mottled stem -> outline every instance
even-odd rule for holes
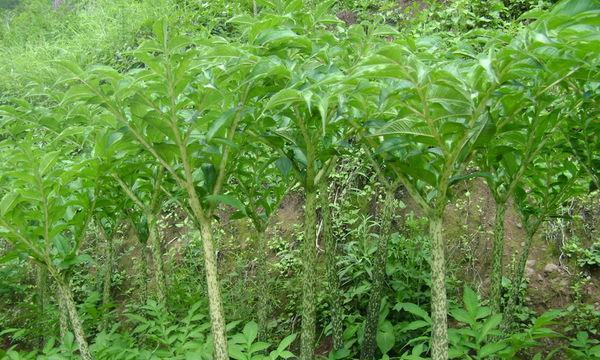
[[[442,230],[442,214],[434,213],[430,218],[429,230],[432,243],[431,249],[432,253],[431,272],[432,270],[431,301],[432,333],[431,344],[431,350],[432,360],[444,360],[448,359],[448,351],[447,312],[448,308],[445,281],[445,249]]]
[[[504,242],[505,228],[504,223],[505,219],[506,203],[498,201],[496,205],[493,248],[492,257],[491,287],[490,292],[490,301],[492,309],[495,313],[499,313],[501,304],[501,295],[503,271],[503,264]]]
[[[257,265],[258,289],[258,300],[257,304],[258,310],[259,336],[263,341],[267,329],[268,315],[269,313],[268,308],[271,299],[268,284],[268,248],[267,239],[264,231],[258,230],[256,234],[256,239],[258,247],[258,261]]]
[[[68,331],[69,326],[68,321],[68,311],[65,304],[61,291],[57,288],[57,299],[59,310],[59,325],[60,337],[61,341],[63,340]]]
[[[76,342],[77,342],[81,358],[85,360],[92,360],[93,358],[90,352],[82,324],[78,313],[76,307],[72,292],[66,280],[57,277],[57,284],[70,320],[75,338]]]
[[[378,240],[377,247],[376,258],[374,262],[373,279],[366,320],[365,325],[365,332],[361,355],[361,360],[370,360],[375,358],[376,346],[376,338],[378,327],[379,315],[385,277],[388,243],[391,232],[392,222],[392,216],[394,201],[394,189],[389,188],[386,191],[381,221],[381,229]]]
[[[302,246],[303,274],[302,275],[302,289],[303,293],[302,302],[301,346],[301,360],[314,360],[314,350],[316,334],[316,327],[315,287],[316,241],[316,194],[313,190],[306,193],[305,214],[305,221],[304,225],[305,229],[304,240]]]
[[[209,311],[211,319],[211,326],[214,342],[214,351],[213,358],[216,360],[229,360],[227,352],[227,341],[223,307],[220,292],[220,286],[218,280],[216,257],[214,249],[212,228],[209,220],[204,220],[201,224],[201,232],[204,254],[205,267],[209,301]]]
[[[148,244],[150,247],[153,261],[152,262],[154,267],[153,271],[156,295],[156,299],[160,305],[165,306],[166,304],[166,289],[164,269],[164,265],[162,255],[162,249],[160,237],[158,230],[158,225],[156,217],[152,214],[147,214],[148,234]]]
[[[329,187],[326,181],[322,181],[319,187],[320,191],[319,195],[321,200],[321,206],[323,239],[326,249],[326,269],[328,280],[329,302],[331,314],[333,349],[334,351],[342,349],[344,345],[343,338],[343,307],[340,299],[342,299],[337,266],[337,249],[336,242],[332,234],[331,211],[329,201]]]

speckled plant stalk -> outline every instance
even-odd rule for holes
[[[373,280],[365,325],[365,332],[361,355],[361,360],[369,360],[374,359],[376,350],[376,339],[381,302],[385,277],[388,243],[391,232],[392,222],[392,215],[394,203],[394,189],[386,189],[386,191],[381,220],[381,230],[378,239],[376,257],[374,261]]]
[[[184,139],[177,126],[176,115],[169,121],[174,134],[174,140],[179,150],[184,174],[182,179],[177,175],[177,180],[187,193],[189,206],[201,233],[209,304],[209,313],[211,321],[211,329],[213,337],[213,360],[229,360],[228,352],[224,312],[223,308],[217,268],[217,260],[213,242],[212,217],[212,210],[203,206],[196,190],[192,165]],[[225,181],[230,148],[224,146],[213,190],[213,195],[219,195]],[[232,141],[243,112],[238,111],[227,132],[227,140]],[[167,164],[165,168],[172,174],[176,174]],[[239,103],[240,110],[245,101],[245,97]]]
[[[315,276],[316,250],[315,246],[316,236],[316,192],[311,191],[306,194],[304,231],[304,240],[302,246],[303,274],[302,275],[302,313],[301,336],[301,360],[314,360],[314,347],[316,335],[316,330],[315,283]]]
[[[72,329],[78,346],[81,358],[85,360],[92,360],[93,358],[90,352],[82,324],[78,314],[72,292],[66,280],[65,280],[58,276],[55,276],[60,294],[62,298],[70,320]]]
[[[149,276],[148,272],[147,249],[147,242],[143,242],[141,239],[135,224],[132,219],[129,219],[129,235],[128,235],[133,243],[138,244],[140,253],[139,270],[138,279],[139,285],[141,289],[141,296],[138,298],[142,301],[146,300],[148,296],[148,288]]]
[[[142,289],[142,296],[143,294],[142,300],[148,298],[148,284],[149,280],[148,261],[147,248],[146,243],[140,243],[140,282]]]
[[[158,302],[164,306],[166,303],[166,290],[164,268],[162,256],[162,249],[156,216],[158,204],[158,195],[160,191],[160,183],[162,179],[162,169],[157,178],[155,187],[150,205],[145,204],[117,175],[112,175],[123,190],[128,196],[139,208],[143,210],[148,229],[148,237],[146,244],[150,249],[153,261],[153,271],[155,291],[155,295]]]
[[[514,318],[514,310],[516,306],[519,295],[520,288],[523,281],[526,265],[534,237],[540,224],[540,222],[536,220],[531,225],[527,227],[527,238],[512,278],[512,288],[509,297],[508,303],[504,311],[504,328],[506,329],[511,323]]]
[[[429,232],[432,242],[431,246],[432,258],[431,266],[432,278],[432,283],[431,287],[432,297],[431,311],[432,323],[431,354],[433,360],[446,360],[448,356],[447,312],[448,308],[445,281],[445,249],[442,230],[442,223],[443,221],[442,212],[433,212],[430,216]]]
[[[305,193],[304,222],[304,240],[302,246],[302,263],[303,267],[302,282],[302,314],[300,360],[314,360],[314,355],[316,336],[315,272],[316,260],[316,238],[317,218],[316,214],[317,206],[317,189],[315,185],[316,172],[315,165],[315,146],[312,142],[313,140],[308,132],[306,125],[302,119],[298,119],[306,146],[306,157],[307,161],[304,187]]]
[[[199,226],[202,241],[207,288],[209,303],[209,313],[211,321],[211,329],[213,337],[213,360],[229,360],[228,353],[224,312],[222,303],[220,286],[218,280],[217,261],[213,241],[213,232],[210,218],[202,206],[195,189],[191,168],[187,159],[187,151],[183,146],[180,151],[184,160],[185,180],[182,182],[189,198],[189,204],[193,215],[196,219]]]
[[[41,318],[45,317],[45,308],[47,288],[47,279],[48,275],[45,266],[39,265],[36,268],[36,289],[37,293],[38,313]],[[45,346],[45,337],[43,334],[40,338],[40,346]]]
[[[216,360],[228,360],[226,332],[223,307],[220,294],[220,286],[218,280],[216,258],[213,242],[212,228],[209,220],[202,218],[201,227],[201,232],[204,254],[204,258],[207,284],[209,301],[209,311],[211,319],[211,326],[214,342],[214,351],[213,358]]]
[[[158,303],[165,307],[166,303],[166,289],[164,269],[162,254],[162,249],[158,227],[157,219],[154,215],[150,213],[146,215],[148,227],[148,242],[151,252],[153,261],[153,273],[155,286],[156,296]]]
[[[329,204],[329,187],[326,181],[322,181],[319,186],[319,194],[321,202],[321,210],[323,238],[326,249],[326,269],[328,281],[329,301],[331,316],[332,329],[333,351],[343,349],[343,308],[340,299],[342,299],[339,281],[337,263],[337,248],[335,238],[332,236],[331,211]]]
[[[264,339],[264,336],[267,329],[268,315],[268,310],[270,299],[270,294],[268,284],[268,273],[267,269],[268,261],[268,244],[264,229],[261,228],[256,230],[256,239],[258,247],[258,258],[259,260],[257,266],[258,290],[257,313],[259,328],[259,338]]]
[[[68,312],[66,307],[61,293],[58,288],[56,293],[59,310],[59,328],[60,338],[62,342],[62,340],[68,331],[69,326],[68,321]]]
[[[506,206],[506,202],[496,202],[496,209],[494,231],[494,237],[492,257],[492,264],[491,283],[490,296],[491,308],[496,313],[500,313],[501,294],[503,271],[503,261],[505,228],[504,226]]]
[[[522,283],[526,266],[526,263],[528,259],[533,239],[535,233],[532,232],[528,232],[526,241],[516,269],[515,274],[513,278],[513,283],[518,286],[514,287],[516,288]]]

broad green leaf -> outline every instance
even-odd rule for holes
[[[432,325],[428,322],[423,320],[418,320],[411,322],[402,328],[402,331],[409,331],[418,329],[430,326]]]
[[[471,324],[475,321],[474,316],[470,316],[472,315],[466,311],[462,309],[455,309],[450,312],[452,316],[455,319],[460,322],[462,322],[466,324]]]
[[[404,310],[416,316],[421,318],[426,321],[426,322],[431,323],[431,319],[428,313],[417,305],[412,303],[399,303],[394,306],[394,310],[399,311]]]
[[[66,60],[62,60],[64,61],[57,61],[57,64],[63,68],[67,70],[73,75],[74,75],[79,78],[83,78],[85,74],[84,72],[79,65],[74,62]]]
[[[248,323],[244,326],[243,333],[244,334],[248,342],[249,343],[253,343],[256,338],[258,331],[258,325],[256,322],[252,321]]]
[[[278,351],[282,351],[290,346],[292,342],[296,339],[297,335],[298,334],[291,334],[284,338],[280,343],[277,349]]]
[[[426,124],[419,120],[414,118],[403,118],[394,120],[388,123],[378,130],[375,135],[379,136],[384,135],[414,135],[433,138],[433,135],[431,130]]]
[[[294,158],[296,161],[305,166],[306,166],[308,161],[307,160],[306,156],[303,151],[299,147],[295,147],[293,150]]]
[[[478,355],[479,358],[484,359],[504,349],[507,345],[503,342],[497,342],[493,343],[490,343],[485,345],[479,350]]]
[[[280,41],[288,41],[299,36],[290,29],[269,29],[260,33],[256,39],[259,44],[265,45],[271,42]]]
[[[502,315],[500,314],[494,314],[485,321],[479,332],[478,337],[480,340],[484,340],[490,332],[499,326],[502,320]]]
[[[228,349],[228,356],[236,360],[247,360],[247,358],[242,351],[242,349],[236,344],[229,344]]]
[[[232,120],[234,115],[237,111],[234,109],[230,109],[225,111],[222,115],[212,122],[211,126],[208,131],[206,137],[208,142],[210,142],[214,136],[216,134],[226,125]]]
[[[476,317],[477,311],[479,307],[479,302],[477,294],[469,287],[465,285],[463,295],[463,301],[466,309],[472,317]]]
[[[0,216],[5,216],[12,208],[14,206],[18,203],[19,195],[20,194],[16,191],[13,191],[6,193],[0,201]]]
[[[228,195],[209,195],[205,197],[206,200],[213,203],[223,203],[232,207],[239,211],[246,213],[245,212],[245,207],[242,202],[238,199],[232,196]]]
[[[329,106],[329,98],[326,96],[319,98],[318,107],[318,109],[321,116],[322,126],[322,130],[324,134],[327,124],[328,119],[327,118],[327,114]]]
[[[479,58],[479,62],[480,66],[484,68],[491,82],[497,83],[498,79],[493,67],[493,63],[494,57],[491,48],[486,55]]]
[[[288,88],[281,91],[272,96],[265,107],[265,111],[277,107],[281,106],[285,107],[290,106],[296,103],[304,101],[304,97],[303,97],[301,92],[295,89]]]
[[[288,175],[291,171],[293,166],[291,162],[287,157],[283,156],[276,160],[275,164],[279,170],[283,175]]]
[[[15,259],[19,258],[21,253],[21,249],[17,246],[21,244],[15,244],[14,248],[0,256],[0,265],[7,263]]]
[[[45,154],[44,154],[40,160],[40,172],[42,176],[46,175],[46,174],[51,167],[54,166],[55,162],[57,161],[60,154],[57,152],[50,152]]]
[[[392,324],[388,321],[384,321],[379,327],[376,337],[376,342],[379,349],[383,354],[387,354],[395,345],[395,341],[394,330]]]
[[[256,342],[251,345],[249,352],[252,353],[259,352],[264,350],[270,347],[270,344],[265,342]]]

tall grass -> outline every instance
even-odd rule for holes
[[[52,0],[23,0],[19,6],[10,10],[0,10],[0,102],[8,97],[22,95],[27,92],[32,84],[51,85],[57,77],[56,70],[53,60],[64,58],[74,59],[83,66],[93,63],[107,63],[119,66],[128,66],[122,52],[132,47],[144,37],[145,29],[150,22],[167,14],[175,14],[175,7],[170,0],[64,0],[60,8],[56,10],[52,9]]]

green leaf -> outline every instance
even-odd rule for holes
[[[86,263],[90,263],[93,261],[90,255],[86,254],[80,254],[82,255],[74,256],[70,256],[66,258],[61,262],[59,266],[64,269],[66,269],[79,264]]]
[[[232,196],[226,195],[209,195],[205,197],[206,200],[212,203],[223,203],[232,207],[241,212],[246,213],[245,208],[245,207],[242,202],[238,199]]]
[[[246,360],[247,358],[242,351],[242,349],[238,346],[240,345],[233,344],[229,344],[228,349],[228,356],[236,360]]]
[[[432,172],[422,167],[413,165],[409,161],[409,164],[402,164],[398,165],[398,168],[419,180],[421,180],[433,187],[436,187],[437,183],[437,179],[436,175]]]
[[[242,331],[246,338],[248,342],[249,343],[253,343],[256,338],[258,331],[258,326],[256,322],[252,321],[248,323],[247,323]]]
[[[283,175],[287,176],[291,171],[293,167],[293,165],[290,160],[290,159],[284,156],[282,156],[275,161],[276,166]]]
[[[257,43],[264,46],[272,46],[283,45],[287,48],[292,48],[292,47],[304,49],[310,49],[311,45],[310,40],[303,36],[301,36],[289,29],[267,29],[259,34],[256,39]]]
[[[269,29],[262,32],[258,35],[256,40],[259,44],[263,45],[267,44],[271,42],[284,40],[285,41],[298,37],[298,34],[289,29],[283,29],[279,30],[275,29]]]
[[[423,320],[418,320],[411,322],[402,328],[402,330],[403,332],[410,331],[426,327],[431,326],[432,325],[428,322]]]
[[[58,159],[59,155],[59,152],[50,152],[43,155],[40,161],[40,174],[45,175],[48,171],[55,163]]]
[[[0,257],[0,265],[7,263],[15,259],[19,258],[21,252],[16,246],[13,249],[5,253],[1,256]]]
[[[4,216],[8,212],[18,203],[19,196],[18,192],[14,191],[10,191],[12,192],[9,192],[3,196],[2,200],[0,200],[0,216]]]
[[[426,322],[431,323],[431,319],[428,313],[417,305],[412,303],[399,303],[394,306],[394,310],[398,311],[403,310],[404,310],[416,316],[421,318],[426,321]]]
[[[154,22],[152,26],[153,34],[156,38],[158,43],[162,43],[166,42],[168,35],[168,27],[167,22],[163,19],[159,19]]]
[[[163,67],[163,66],[159,60],[150,54],[147,53],[140,50],[134,52],[133,55],[139,60],[149,67],[155,74],[159,75],[163,75],[165,71]]]
[[[57,64],[63,68],[69,71],[72,75],[76,75],[76,77],[81,78],[83,78],[85,74],[83,70],[81,69],[77,63],[70,61],[65,60],[63,61],[57,61]]]
[[[477,172],[473,172],[461,175],[457,175],[450,178],[449,182],[451,185],[460,182],[460,181],[469,180],[473,178],[481,177],[487,179],[493,179],[493,177],[492,173],[488,172],[476,171]]]
[[[249,352],[252,353],[259,352],[264,350],[270,347],[270,344],[265,342],[256,342],[251,345]]]
[[[286,359],[288,359],[294,357],[295,355],[289,351],[285,350],[279,354],[279,357]]]
[[[326,130],[327,120],[327,115],[329,104],[329,98],[325,96],[326,97],[321,97],[318,103],[318,109],[321,116],[323,134],[324,134]]]
[[[467,324],[470,324],[474,322],[474,316],[471,316],[468,312],[463,309],[455,309],[450,312],[453,318],[460,322]]]
[[[215,120],[213,122],[207,133],[206,138],[207,142],[210,142],[214,136],[221,128],[227,124],[233,119],[233,115],[236,113],[236,109],[229,109],[220,116]]]
[[[296,103],[305,101],[303,96],[301,92],[295,89],[287,88],[273,95],[265,107],[265,111],[285,104],[284,108]]]
[[[62,99],[62,104],[66,104],[82,100],[89,100],[97,95],[85,85],[72,85],[65,93]]]
[[[305,154],[304,153],[299,147],[295,147],[293,150],[294,158],[296,161],[305,166],[307,165],[308,161]]]
[[[498,327],[502,320],[502,315],[500,314],[494,314],[494,315],[487,319],[480,330],[480,331],[478,335],[479,339],[481,340],[485,339],[489,332],[497,327]]]
[[[504,349],[507,345],[503,342],[496,342],[494,343],[486,344],[479,350],[478,355],[479,358],[484,359]]]
[[[387,354],[395,345],[395,341],[394,330],[392,324],[388,321],[384,321],[379,327],[378,332],[376,336],[376,342],[379,349],[383,354]]]
[[[567,16],[574,16],[579,14],[583,12],[590,11],[598,10],[597,1],[583,0],[566,0],[568,1],[563,1],[554,7],[551,13],[554,15]]]
[[[497,83],[498,79],[493,68],[493,58],[492,49],[490,49],[486,55],[479,58],[479,63],[485,70],[491,82]]]
[[[297,335],[296,333],[289,335],[281,341],[277,349],[278,351],[282,351],[290,346],[292,342],[296,339]]]
[[[394,120],[387,123],[380,129],[376,132],[375,136],[390,135],[413,135],[434,138],[430,128],[426,124],[421,121],[417,119],[406,117],[408,118],[403,118]]]
[[[465,286],[463,294],[463,300],[465,307],[465,308],[472,317],[475,317],[477,314],[479,306],[479,301],[477,295],[470,287],[466,286]]]

